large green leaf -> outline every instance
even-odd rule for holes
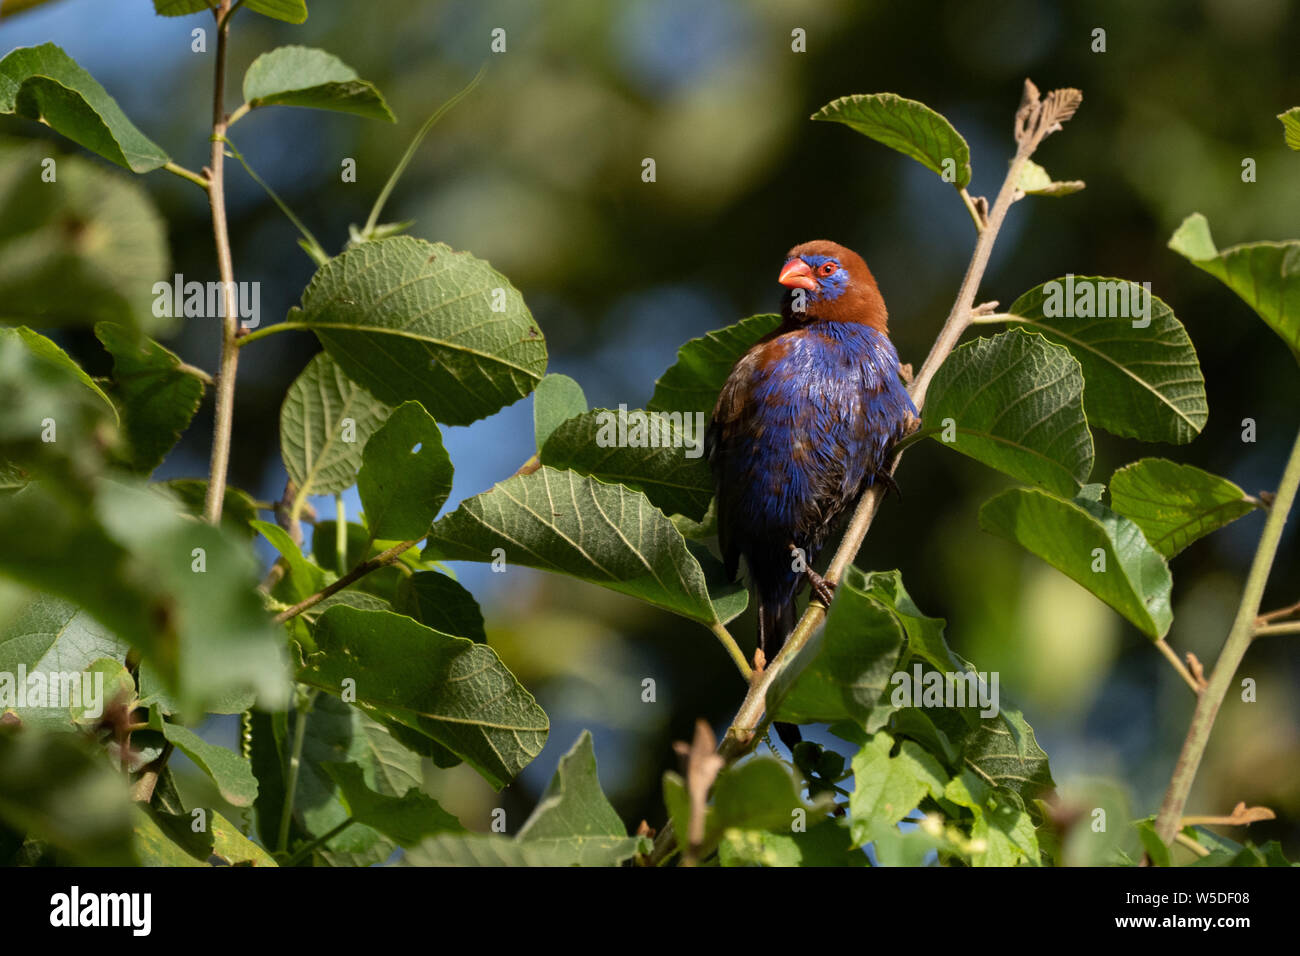
[[[494,489],[464,501],[456,511],[438,520],[431,529],[424,554],[426,558],[491,562],[503,554],[505,562],[571,575],[641,599],[702,623],[711,624],[717,617],[703,572],[673,524],[641,493],[584,476],[543,466],[532,474],[518,475],[496,485]]]
[[[711,415],[719,393],[736,362],[757,341],[778,327],[781,320],[778,314],[761,314],[746,318],[735,324],[688,341],[679,349],[676,363],[664,372],[656,382],[654,393],[647,406],[651,410],[686,413],[699,411]]]
[[[319,617],[313,634],[319,653],[310,655],[298,678],[333,695],[341,695],[345,681],[354,681],[356,698],[378,716],[387,717],[438,742],[476,768],[494,787],[504,787],[542,750],[550,722],[529,692],[522,687],[490,647],[432,630],[404,616],[387,611],[367,611],[336,605]]]
[[[566,375],[552,373],[544,376],[537,385],[533,395],[534,417],[534,433],[536,446],[539,452],[556,428],[569,418],[586,412],[588,407],[585,395],[578,382]]]
[[[401,236],[366,243],[347,251],[323,265],[304,292],[301,309],[292,311],[289,319],[307,324],[346,374],[386,403],[418,400],[441,424],[466,425],[526,396],[539,382],[546,365],[545,341],[518,291],[486,262],[443,245]]]
[[[0,61],[0,114],[13,113],[45,122],[56,131],[102,157],[139,174],[157,168],[170,161],[168,155],[135,127],[101,85],[55,44],[47,43],[40,46],[15,49]]]
[[[1300,362],[1300,239],[1281,242],[1259,242],[1237,245],[1221,251],[1214,244],[1206,218],[1199,212],[1185,219],[1169,241],[1169,247],[1224,283],[1255,311],[1288,345]]]
[[[298,46],[282,46],[261,55],[247,69],[243,83],[243,96],[250,107],[281,105],[332,110],[396,122],[381,93],[370,82],[362,80],[353,70],[336,57],[322,50]]]
[[[1164,557],[1147,542],[1138,524],[1094,502],[1083,499],[1065,500],[1037,490],[1013,488],[985,502],[978,518],[983,529],[1021,545],[1089,590],[1154,640],[1164,636],[1173,620],[1170,599],[1172,580]]]
[[[366,443],[357,480],[358,490],[365,512],[366,525],[372,536],[379,539],[410,540],[423,537],[451,491],[454,468],[442,442],[442,434],[437,424],[418,402],[406,402],[396,408]]]
[[[584,730],[573,746],[561,759],[555,774],[533,812],[518,832],[517,841],[531,846],[544,848],[552,855],[569,854],[572,865],[615,865],[631,857],[641,842],[639,838],[629,837],[621,819],[601,790],[590,732]]]
[[[702,412],[684,414],[623,409],[617,410],[595,409],[571,418],[555,428],[540,452],[541,463],[560,469],[570,470],[641,491],[666,514],[682,514],[696,521],[703,520],[714,494],[713,477],[703,451],[705,423]]]
[[[349,378],[329,356],[323,353],[313,358],[290,387],[281,410],[280,421],[281,454],[290,478],[302,494],[316,495],[339,493],[354,484],[363,460],[363,451],[369,438],[389,416],[391,409]]]
[[[813,120],[840,122],[865,135],[914,159],[941,176],[945,175],[945,163],[950,178],[944,178],[960,190],[971,182],[970,154],[968,144],[947,119],[921,102],[904,98],[892,93],[856,94],[835,99],[812,116]]]
[[[873,735],[852,759],[854,789],[849,800],[852,840],[858,847],[871,840],[875,832],[895,825],[915,809],[925,796],[941,797],[949,777],[937,760],[913,741],[905,740],[898,744],[897,753],[891,754],[897,741],[886,731],[882,730]]]
[[[308,15],[305,0],[245,0],[243,6],[252,11],[274,19],[296,24],[304,23]],[[216,0],[153,0],[155,12],[159,15],[173,17],[204,11],[218,6]]]
[[[204,392],[203,382],[184,366],[178,356],[155,341],[143,337],[135,338],[123,327],[114,323],[100,322],[95,327],[95,334],[114,359],[114,393],[121,406],[123,422],[130,447],[129,465],[138,472],[148,474],[158,466],[175,445],[197,411]]]
[[[0,320],[45,328],[62,325],[88,325],[102,319],[157,334],[170,328],[174,320],[154,313],[153,283],[168,275],[168,251],[164,223],[143,186],[79,155],[53,155],[47,142],[0,139]],[[54,183],[39,183],[49,162],[48,170],[58,177]]]
[[[1020,296],[1008,311],[1018,321],[1070,350],[1081,366],[1086,384],[1083,397],[1089,422],[1118,435],[1152,441],[1187,443],[1202,430],[1209,414],[1198,356],[1185,330],[1166,303],[1146,293],[1139,284],[1114,278],[1069,276],[1040,285]],[[1149,313],[1134,319],[1128,313],[1137,314],[1149,300]]]
[[[1190,465],[1180,464],[1164,459],[1148,457],[1115,471],[1109,487],[1112,510],[1138,524],[1150,545],[1167,558],[1174,556],[1194,541],[1262,506],[1232,482]]]
[[[957,348],[934,375],[925,409],[925,426],[953,449],[1022,480],[1034,483],[1066,496],[1073,496],[1092,471],[1093,445],[1083,407],[1084,380],[1078,361],[1063,347],[1048,342],[1043,336],[1015,329],[991,338],[981,338]]]

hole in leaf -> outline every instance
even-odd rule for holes
[[[422,447],[422,441],[414,445],[411,450],[411,454],[418,454]]]

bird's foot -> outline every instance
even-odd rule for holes
[[[828,608],[834,596],[835,586],[810,567],[805,569],[805,574],[817,599]]]

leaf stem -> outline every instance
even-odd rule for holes
[[[277,841],[277,851],[284,852],[287,848],[288,840],[305,737],[307,720],[317,693],[315,688],[300,694],[296,709],[293,746],[286,774],[286,786]]]
[[[237,310],[231,308],[235,286],[224,194],[224,138],[227,120],[224,108],[224,90],[230,13],[235,9],[229,0],[222,0],[215,12],[218,20],[214,86],[212,131],[208,189],[219,272],[225,290],[221,363],[217,384],[216,406],[209,479],[205,504],[205,520],[216,525],[221,517],[229,463],[238,355],[239,318]]]
[[[1156,647],[1195,694],[1199,695],[1202,688],[1185,665],[1163,638],[1154,642]]]
[[[1238,668],[1256,632],[1256,620],[1265,587],[1281,538],[1283,529],[1300,485],[1300,432],[1298,432],[1266,521],[1244,588],[1237,615],[1205,689],[1200,695],[1183,745],[1156,821],[1155,832],[1167,846],[1175,835],[1219,710],[1233,681]]]
[[[251,178],[260,186],[303,236],[305,241],[304,249],[318,266],[328,261],[329,257],[313,234],[269,185],[255,172],[232,142],[226,135],[221,140],[235,159],[240,163]],[[233,123],[238,111],[231,116],[230,122]]]
[[[295,866],[312,853],[345,830],[356,821],[354,817],[348,817],[325,833],[299,848],[281,865],[285,867]]]
[[[1045,99],[1039,97],[1036,87],[1026,79],[1024,96],[1016,118],[1017,150],[984,228],[980,230],[972,257],[948,317],[922,367],[908,388],[918,412],[922,407],[931,380],[970,323],[976,295],[1005,215],[1013,202],[1022,167],[1045,136],[1059,128],[1059,124],[1070,117],[1081,95],[1076,91],[1054,91]],[[751,682],[750,689],[719,746],[719,753],[730,762],[746,753],[758,738],[756,732],[767,709],[767,693],[776,676],[803,648],[826,618],[826,607],[813,600],[777,655]],[[824,577],[831,584],[837,583],[857,553],[877,511],[887,486],[876,482],[865,491]],[[659,834],[650,860],[660,862],[672,851],[675,840],[670,822]],[[889,468],[892,475],[902,454],[897,451]]]
[[[335,538],[336,556],[336,568],[341,571],[347,564],[347,529],[345,505],[341,492],[334,495],[336,510],[336,534]]]
[[[279,332],[297,330],[309,331],[311,327],[308,323],[285,321],[260,328],[249,332],[238,339],[236,345],[240,347]]]
[[[479,84],[487,69],[486,61],[473,79],[463,88],[442,104],[425,122],[419,129],[383,187],[372,208],[361,235],[368,238],[376,227],[383,208],[400,178],[409,164],[423,139],[438,121],[453,108]]]
[[[715,634],[735,663],[743,678],[748,682],[753,679],[753,671],[736,641],[724,624],[716,619],[709,629]]]
[[[207,178],[184,167],[172,161],[168,161],[161,168],[166,171],[195,184],[206,191],[210,188],[210,182]]]
[[[356,567],[320,591],[306,598],[278,614],[274,619],[277,624],[283,623],[307,610],[373,571],[396,562],[404,552],[417,544],[420,538],[402,542],[377,555],[359,563]]]

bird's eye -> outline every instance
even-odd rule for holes
[[[828,261],[821,266],[818,271],[823,276],[829,276],[833,274],[837,271],[837,267],[835,263]]]

